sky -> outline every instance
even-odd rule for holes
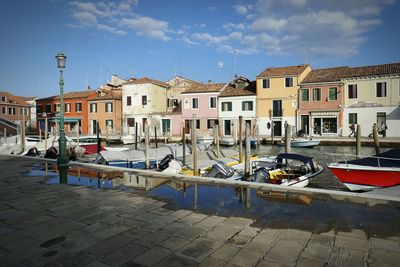
[[[0,29],[0,91],[7,91],[17,95],[45,97],[59,94],[59,70],[54,56],[60,51],[68,56],[64,76],[66,92],[94,89],[107,82],[113,73],[125,79],[132,77],[140,78],[144,76],[163,81],[169,80],[177,75],[201,82],[226,82],[232,80],[235,73],[254,80],[265,68],[309,63],[314,68],[341,66],[358,66],[400,62],[400,0],[255,0],[251,1],[219,0],[129,0],[99,1],[81,0],[77,1],[59,0],[4,0],[1,4]]]

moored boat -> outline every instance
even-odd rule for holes
[[[335,154],[327,154],[331,159],[332,162],[327,165],[331,172],[351,191],[363,191],[381,187],[390,187],[400,184],[400,149],[391,149],[391,150],[372,156],[367,156],[363,157],[351,155]],[[344,157],[351,158],[350,160],[335,161],[335,159]]]
[[[307,139],[292,139],[291,142],[291,147],[297,147],[308,148],[312,148],[320,144],[320,142],[319,140]],[[279,144],[277,145],[283,146],[285,145],[285,141],[283,139],[282,142]]]
[[[225,146],[233,146],[235,143],[235,141],[233,137],[227,136],[223,136],[225,137],[221,137],[219,141],[219,144]]]

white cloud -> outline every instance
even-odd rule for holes
[[[124,18],[120,21],[121,25],[123,25],[133,29],[136,30],[138,35],[141,36],[145,36],[166,41],[170,40],[170,38],[166,36],[166,32],[168,31],[168,22],[163,21],[154,19],[149,17],[139,17],[135,18]]]
[[[79,11],[81,12],[76,12],[72,14],[72,18],[73,18],[79,22],[79,24],[86,27],[93,26],[97,24],[97,21],[96,16],[95,16],[91,13],[84,11]]]
[[[287,25],[287,20],[282,18],[283,19],[276,19],[269,17],[262,17],[264,18],[260,18],[254,21],[250,26],[251,29],[259,31],[272,30],[277,31],[275,30],[279,30]]]
[[[229,31],[236,30],[243,30],[247,27],[242,23],[237,23],[239,24],[231,23],[226,23],[222,26],[225,30]]]
[[[251,5],[245,5],[237,4],[233,6],[233,8],[237,14],[242,15],[247,15],[251,8]]]

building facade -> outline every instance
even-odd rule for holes
[[[29,127],[31,124],[31,103],[28,102],[34,99],[33,97],[28,97],[16,96],[10,93],[4,91],[0,91],[0,118],[13,123],[20,125],[24,118],[24,123],[25,127]]]
[[[257,118],[257,122],[259,129],[260,135],[265,136],[282,136],[284,133],[284,126],[286,122],[294,126],[296,122],[296,111],[298,108],[298,95],[299,85],[311,70],[310,65],[299,65],[297,66],[292,66],[272,68],[267,68],[256,77],[256,88],[257,102],[256,106]]]

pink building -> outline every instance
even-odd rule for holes
[[[226,83],[220,83],[216,84],[194,84],[182,93],[182,118],[184,122],[186,133],[190,133],[191,124],[194,114],[196,117],[196,129],[198,129],[201,134],[212,134],[212,130],[214,125],[218,124],[218,102],[217,100],[221,90],[225,87]]]
[[[317,69],[310,72],[305,79],[301,82],[299,92],[299,107],[297,117],[297,122],[299,133],[304,133],[310,135],[341,135],[343,110],[343,83],[341,79],[345,74],[349,67],[337,67],[335,68]]]

